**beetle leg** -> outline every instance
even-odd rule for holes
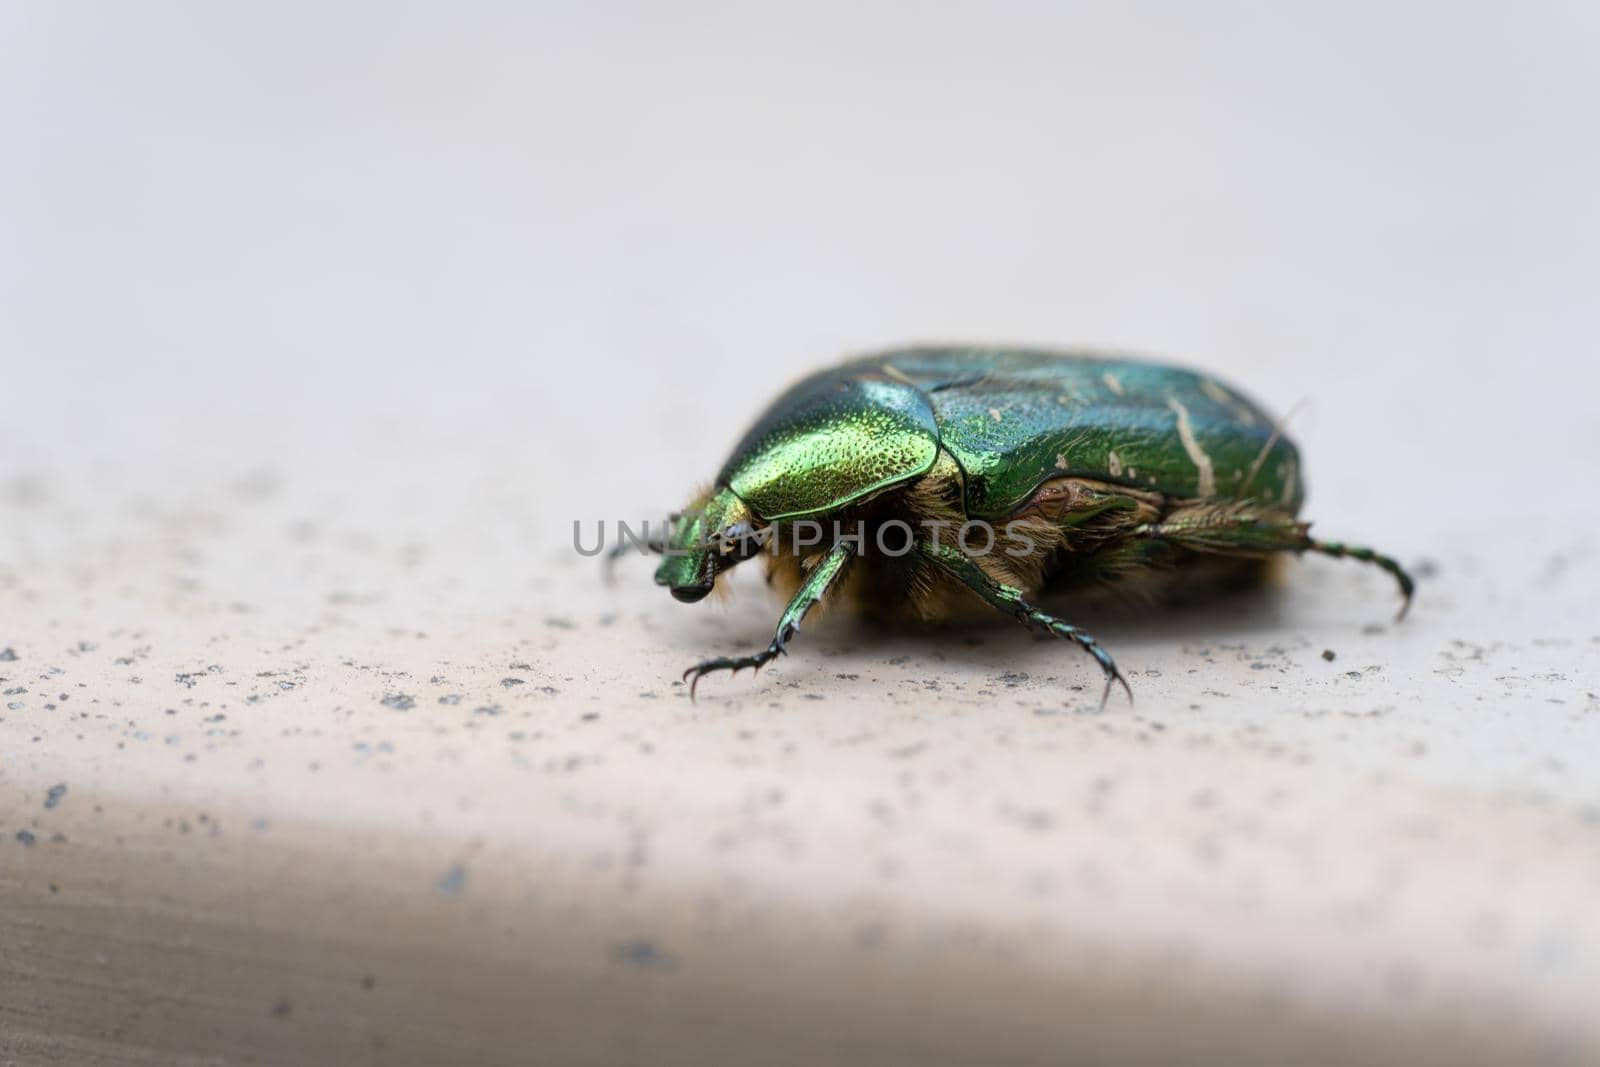
[[[1095,658],[1104,673],[1106,683],[1101,702],[1102,709],[1108,700],[1113,684],[1121,684],[1132,702],[1131,688],[1110,656],[1092,636],[1033,605],[1018,588],[999,582],[987,574],[969,556],[952,546],[923,544],[923,552],[933,564],[974,592],[992,606],[1010,615],[1032,630],[1071,640]]]
[[[1346,545],[1341,543],[1320,541],[1307,537],[1301,551],[1310,551],[1336,558],[1350,558],[1376,565],[1395,579],[1403,595],[1403,603],[1396,617],[1397,622],[1403,619],[1409,610],[1415,589],[1415,581],[1396,560],[1367,547]]]
[[[1376,565],[1395,578],[1404,599],[1396,620],[1404,618],[1415,591],[1415,582],[1397,561],[1370,548],[1316,540],[1308,535],[1309,525],[1281,512],[1265,511],[1247,503],[1229,505],[1204,504],[1191,508],[1180,508],[1160,522],[1147,524],[1137,531],[1141,536],[1162,539],[1195,551],[1238,556],[1260,556],[1274,551],[1313,552],[1337,558],[1350,558]]]
[[[604,578],[607,584],[613,584],[615,580],[615,569],[617,561],[624,556],[636,551],[653,555],[662,555],[667,551],[668,545],[665,534],[651,534],[640,545],[630,541],[623,541],[615,545],[607,551],[603,561]]]
[[[806,577],[801,586],[780,617],[773,640],[764,650],[755,654],[735,657],[716,657],[697,664],[684,672],[683,679],[690,682],[690,694],[693,701],[699,680],[709,672],[726,669],[735,673],[747,667],[757,670],[786,652],[787,642],[797,633],[806,614],[823,599],[840,578],[858,546],[855,540],[837,542]]]

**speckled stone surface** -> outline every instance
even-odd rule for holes
[[[97,20],[35,5],[12,37],[5,127],[22,132],[0,330],[0,1053],[15,1063],[1202,1063],[1585,1064],[1600,1061],[1600,587],[1593,184],[1591,20],[1553,8],[1514,24],[1487,7],[1442,28],[1432,15],[1254,12],[1219,37],[1184,14],[930,14],[914,35],[890,15],[837,11],[781,28],[751,15],[387,14],[353,5],[306,25],[230,9],[103,8]],[[1175,611],[1072,611],[1116,655],[1137,696],[1099,709],[1099,673],[1083,654],[1008,626],[887,634],[829,615],[761,676],[709,677],[692,704],[677,675],[703,656],[760,648],[779,610],[755,573],[736,574],[731,596],[680,606],[625,559],[612,586],[572,546],[572,525],[658,516],[710,477],[760,404],[796,375],[848,351],[922,338],[1113,344],[1205,365],[1294,417],[1318,532],[1392,551],[1423,579],[1413,615],[1397,626],[1389,579],[1350,562],[1298,560],[1269,588]]]
[[[115,1063],[132,1051],[275,1061],[307,1053],[407,1061],[467,1048],[478,1062],[524,1062],[523,1040],[584,1058],[738,1059],[773,1041],[788,1059],[1045,1062],[1061,1044],[1127,1060],[1191,1049],[1238,1061],[1322,1041],[1333,1053],[1487,1061],[1531,1050],[1579,1063],[1598,1046],[1589,1006],[1600,974],[1594,894],[1600,885],[1599,707],[1592,554],[1559,537],[1489,566],[1471,538],[1411,533],[1429,578],[1412,620],[1393,626],[1389,583],[1354,566],[1305,560],[1277,588],[1175,613],[1099,615],[1094,628],[1124,663],[1138,700],[1097,710],[1098,675],[1080,654],[1008,628],[885,636],[838,617],[807,630],[792,656],[757,678],[719,679],[692,705],[675,673],[706,652],[760,644],[776,607],[752,580],[721,610],[676,605],[629,559],[610,590],[507,478],[458,486],[456,503],[393,519],[415,488],[339,514],[314,492],[261,476],[211,485],[187,499],[10,483],[6,508],[4,713],[4,1009],[11,1052]]]

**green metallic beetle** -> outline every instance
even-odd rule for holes
[[[1275,553],[1308,551],[1371,562],[1394,576],[1409,607],[1414,583],[1397,562],[1370,549],[1314,540],[1298,517],[1304,491],[1297,448],[1257,404],[1209,376],[1173,366],[1090,354],[1004,348],[922,347],[873,354],[812,374],[780,395],[736,446],[712,487],[674,518],[669,535],[649,546],[665,556],[654,575],[679,601],[698,601],[731,566],[766,551],[770,575],[792,591],[770,645],[753,655],[707,659],[684,672],[693,687],[710,671],[761,667],[783,653],[809,609],[842,590],[867,611],[940,621],[981,600],[1032,628],[1071,640],[1097,659],[1107,683],[1128,686],[1112,659],[1091,636],[1034,604],[1038,595],[1144,576],[1179,577],[1206,562],[1253,566]]]

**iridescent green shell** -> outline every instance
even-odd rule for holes
[[[1304,497],[1297,449],[1265,411],[1238,391],[1205,374],[1169,365],[1081,353],[1008,348],[923,347],[878,353],[811,375],[778,398],[736,448],[719,478],[766,521],[822,514],[927,472],[942,446],[964,470],[966,513],[975,518],[1000,518],[1025,503],[1042,482],[1057,476],[1089,477],[1184,498],[1257,499],[1297,513]]]
[[[717,486],[727,486],[766,522],[824,514],[929,471],[938,453],[938,428],[927,396],[916,387],[887,378],[873,366],[856,364],[810,376],[781,395],[743,438],[718,476]]]

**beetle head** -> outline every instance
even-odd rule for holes
[[[822,520],[849,505],[924,474],[932,467],[939,450],[938,428],[931,405],[922,391],[880,369],[845,369],[804,379],[776,399],[742,438],[718,475],[716,489],[703,494],[675,521],[664,558],[656,570],[655,582],[669,587],[676,599],[692,603],[710,593],[721,572],[758,553],[775,524],[802,518]]]
[[[698,601],[711,592],[719,574],[761,551],[762,539],[750,509],[730,489],[722,488],[701,495],[689,508],[675,518],[664,556],[655,573],[655,583],[668,587],[675,598],[684,602]]]

